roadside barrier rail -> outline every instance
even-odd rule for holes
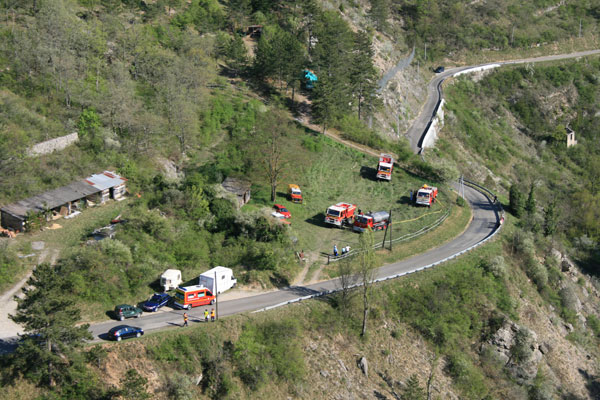
[[[441,224],[449,215],[450,211],[446,210],[444,214],[437,220],[431,224],[420,229],[418,231],[412,232],[391,240],[391,243],[395,243],[407,240],[421,235],[435,228]],[[363,250],[355,249],[351,249],[349,252],[335,256],[331,254],[327,254],[327,264],[328,266],[331,262],[335,262],[361,253]],[[381,243],[374,244],[372,248],[374,249],[383,248],[386,243],[382,241]],[[390,225],[393,226],[393,219]]]
[[[501,228],[503,219],[500,219],[492,233],[475,244],[463,250],[436,262],[420,267],[413,270],[379,278],[369,281],[369,283],[377,283],[398,278],[417,272],[429,269],[458,257],[486,243],[497,235]],[[328,295],[341,291],[343,288],[335,288],[335,289],[323,291],[318,293],[300,297],[283,302],[254,311],[254,313],[266,311],[293,303]],[[472,181],[462,180],[467,184],[485,195],[496,208],[496,212],[504,218],[504,212],[501,204],[497,200],[496,195],[490,190]],[[362,282],[348,286],[346,289],[354,289],[363,286]],[[493,196],[491,199],[489,196]]]

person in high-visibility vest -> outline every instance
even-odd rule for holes
[[[205,318],[205,322],[208,322],[209,320],[209,313],[207,309],[205,309],[204,314]]]
[[[212,309],[211,310],[211,314],[210,312],[211,320],[213,323],[215,320],[215,312],[214,308]]]
[[[183,316],[184,322],[183,326],[186,327],[188,326],[188,317],[187,313],[184,313]]]

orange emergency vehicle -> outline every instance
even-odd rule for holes
[[[177,287],[174,297],[174,305],[179,308],[188,310],[194,307],[205,305],[214,304],[215,300],[215,297],[211,290],[202,285],[193,285],[195,286],[181,287]]]

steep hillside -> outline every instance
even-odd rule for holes
[[[592,58],[543,66],[505,67],[476,81],[461,77],[447,86],[446,124],[436,148],[417,159],[400,138],[425,102],[425,85],[436,66],[470,63],[597,46],[600,10],[594,1],[331,1],[229,0],[153,1],[29,0],[1,2],[0,12],[0,204],[6,204],[108,168],[126,176],[130,196],[46,230],[0,241],[0,287],[5,289],[35,269],[34,279],[15,313],[28,332],[12,353],[0,356],[2,387],[7,398],[115,399],[170,398],[591,399],[599,398],[600,290],[598,278],[600,227],[599,60]],[[227,317],[211,325],[192,320],[189,328],[173,327],[127,343],[88,345],[86,321],[105,320],[116,303],[135,303],[160,288],[156,277],[168,267],[180,268],[190,284],[207,266],[224,265],[233,268],[242,287],[255,291],[338,276],[348,278],[362,270],[367,281],[372,267],[437,246],[464,230],[471,212],[448,186],[460,173],[495,190],[509,212],[500,236],[482,248],[451,263],[402,279],[263,313]],[[418,230],[448,212],[443,226],[391,251],[370,251],[387,233],[362,234],[325,227],[323,210],[339,201],[351,201],[366,210],[393,210],[393,237]],[[398,154],[400,163],[390,184],[373,179],[376,160],[330,138],[338,136],[357,145]],[[412,207],[407,194],[425,182],[440,186],[441,195],[431,209]],[[251,182],[251,202],[238,209],[238,199],[222,190],[221,183],[228,177]],[[79,141],[51,154],[31,155],[32,145],[76,132]],[[364,248],[363,256],[323,267],[334,243]],[[92,233],[120,216],[113,240],[93,241]],[[301,206],[286,201],[287,183],[299,183],[306,199]],[[273,203],[283,202],[293,214],[289,225],[271,217]],[[564,127],[573,128],[580,144],[566,149]],[[319,79],[309,85],[304,70],[311,70]]]

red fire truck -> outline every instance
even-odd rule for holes
[[[326,214],[324,221],[326,223],[335,225],[341,228],[345,224],[352,225],[354,219],[354,215],[357,208],[357,206],[353,204],[342,202],[336,204],[331,206],[327,209]]]
[[[353,231],[364,232],[367,228],[371,228],[373,231],[385,229],[388,225],[390,216],[388,212],[384,211],[380,211],[376,212],[372,212],[365,214],[361,214],[356,217],[354,222]]]
[[[381,153],[379,159],[377,171],[377,178],[380,179],[391,181],[394,160],[392,156],[388,154]]]
[[[418,191],[416,195],[416,204],[431,207],[432,203],[435,202],[438,192],[438,188],[429,186],[425,184]]]

